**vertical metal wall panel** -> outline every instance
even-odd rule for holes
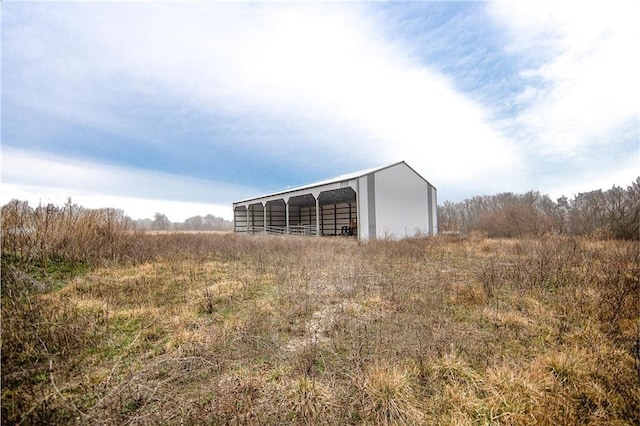
[[[358,210],[359,214],[358,233],[358,239],[361,241],[365,241],[369,239],[369,235],[368,200],[367,179],[365,175],[364,177],[358,178],[357,190]]]
[[[417,234],[425,234],[429,232],[429,211],[428,190],[429,184],[404,163],[375,172],[375,193],[376,231],[377,237],[394,238],[401,238],[413,236]]]
[[[438,225],[437,202],[437,192],[436,188],[430,185],[430,190],[432,195],[431,198],[431,203],[429,207],[431,208],[431,212],[433,219],[432,235],[437,235],[438,233]]]
[[[377,236],[377,226],[376,203],[376,191],[375,174],[371,174],[367,175],[367,199],[368,221],[369,219],[368,228],[368,235],[370,239],[375,239]]]
[[[427,205],[426,205],[428,216],[428,231],[430,236],[433,236],[433,220],[434,220],[433,216],[433,212],[431,208],[433,204],[432,193],[430,185],[427,185]]]

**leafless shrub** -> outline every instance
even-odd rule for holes
[[[80,207],[69,200],[62,208],[51,204],[32,208],[27,203],[15,200],[2,207],[2,220],[1,227],[3,256],[10,256],[18,261],[29,262],[36,261],[43,265],[51,261],[63,261],[75,263],[94,263],[122,260],[126,260],[130,254],[135,235],[132,222],[124,216],[122,211],[111,209],[88,210]]]

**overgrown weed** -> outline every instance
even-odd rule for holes
[[[489,240],[480,235],[464,238],[425,238],[361,244],[346,238],[250,237],[228,234],[136,235],[122,250],[137,249],[102,261],[65,260],[60,274],[46,271],[37,256],[31,260],[2,255],[2,419],[9,423],[63,423],[86,422],[122,423],[357,424],[565,424],[638,423],[640,414],[640,380],[639,257],[637,243],[553,235],[521,240]]]

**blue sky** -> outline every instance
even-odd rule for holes
[[[35,203],[64,203],[67,197],[87,207],[118,207],[135,219],[163,212],[173,221],[210,213],[230,218],[232,201],[359,170],[404,160],[437,187],[440,202],[499,192],[538,190],[554,197],[630,183],[640,174],[639,123],[638,2],[376,2],[286,3],[232,2],[8,2],[2,2],[2,204],[15,197]]]

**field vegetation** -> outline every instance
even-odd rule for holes
[[[147,234],[137,232],[114,211],[87,211],[75,206],[31,208],[17,201],[2,208],[2,422],[8,424],[96,423],[115,424],[518,424],[638,424],[640,420],[640,250],[637,241],[549,234],[515,239],[489,239],[482,234],[360,243],[350,238],[240,236],[233,234]]]

